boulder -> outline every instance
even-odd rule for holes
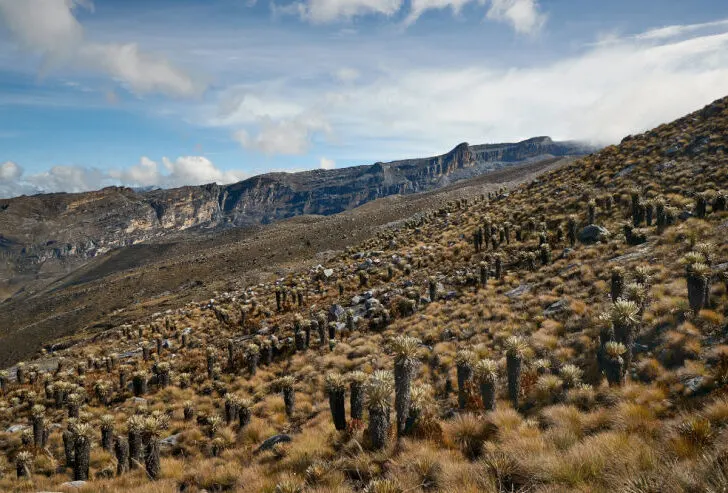
[[[331,322],[339,322],[344,318],[345,314],[345,310],[341,305],[337,304],[332,304],[328,311],[328,320]]]
[[[579,241],[585,244],[589,244],[598,242],[606,240],[610,236],[610,232],[606,228],[597,225],[591,224],[582,229],[578,236]]]

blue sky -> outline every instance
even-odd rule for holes
[[[233,181],[267,171],[343,166],[442,153],[462,142],[478,143],[515,141],[538,135],[606,144],[684,114],[728,93],[728,2],[713,0],[611,0],[274,0],[0,0],[0,197],[52,191],[81,191],[109,185],[166,186]]]

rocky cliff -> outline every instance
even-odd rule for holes
[[[395,194],[406,194],[429,190],[517,163],[560,156],[584,154],[590,150],[579,144],[554,142],[547,136],[516,143],[469,146],[466,142],[440,156],[329,170],[316,170],[297,173],[271,173],[257,176],[235,184],[221,186],[215,184],[142,192],[116,187],[80,194],[51,194],[0,200],[0,257],[3,261],[2,273],[7,280],[19,275],[50,275],[66,271],[78,263],[117,247],[132,245],[193,228],[221,228],[263,224],[303,214],[328,215],[348,210],[375,199]]]

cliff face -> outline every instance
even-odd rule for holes
[[[303,214],[329,215],[353,208],[375,199],[395,194],[406,194],[435,189],[456,181],[525,161],[585,153],[589,150],[577,144],[554,142],[546,136],[518,143],[471,146],[463,142],[445,155],[340,169],[307,171],[299,173],[273,173],[257,176],[238,183],[222,186],[216,184],[136,193],[133,189],[113,187],[83,194],[51,194],[0,200],[0,256],[3,274],[10,280],[14,275],[52,273],[53,269],[61,270],[117,247],[130,245],[192,228],[218,228],[262,224]]]

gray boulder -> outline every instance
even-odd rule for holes
[[[589,244],[604,241],[610,236],[610,232],[606,228],[597,225],[591,224],[582,229],[578,236],[579,241],[585,244]]]

